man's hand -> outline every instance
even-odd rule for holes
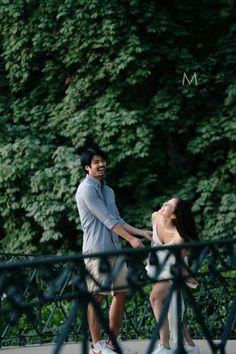
[[[130,245],[134,248],[139,248],[144,247],[144,246],[141,240],[137,238],[133,237],[130,241]]]

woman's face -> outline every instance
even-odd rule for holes
[[[163,204],[160,210],[161,214],[166,217],[171,217],[173,214],[174,216],[174,212],[176,208],[178,201],[178,199],[176,198],[172,198],[174,199],[171,199]]]

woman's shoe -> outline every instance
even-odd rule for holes
[[[157,348],[151,353],[154,354],[172,354],[175,353],[171,350],[173,349],[167,348],[165,348],[162,344],[158,344]]]
[[[184,348],[187,354],[200,354],[200,351],[198,346],[196,345],[193,346],[189,344],[186,342],[184,342]],[[173,343],[173,351],[177,349],[177,343]]]
[[[188,344],[186,341],[184,344],[184,349],[185,349],[187,354],[200,354],[200,351],[198,346],[196,345],[193,346]]]

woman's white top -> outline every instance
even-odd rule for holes
[[[156,255],[158,258],[159,266],[155,265],[151,265],[148,260],[148,262],[146,268],[148,276],[153,279],[160,280],[169,279],[173,277],[171,273],[171,267],[175,262],[175,256],[165,249],[161,250],[156,251]],[[168,243],[164,244],[161,242],[157,233],[157,224],[153,225],[153,242],[152,247],[162,246],[166,246],[174,244],[174,240]]]

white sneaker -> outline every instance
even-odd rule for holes
[[[195,345],[196,346],[193,346],[189,345],[186,341],[184,344],[184,349],[185,349],[187,354],[200,354],[200,352],[199,347]]]
[[[116,352],[109,347],[105,341],[106,340],[100,340],[93,346],[92,344],[89,353],[90,354],[117,354]]]
[[[173,353],[172,349],[165,348],[162,344],[158,344],[157,348],[151,353],[154,354],[173,354],[174,352]]]

